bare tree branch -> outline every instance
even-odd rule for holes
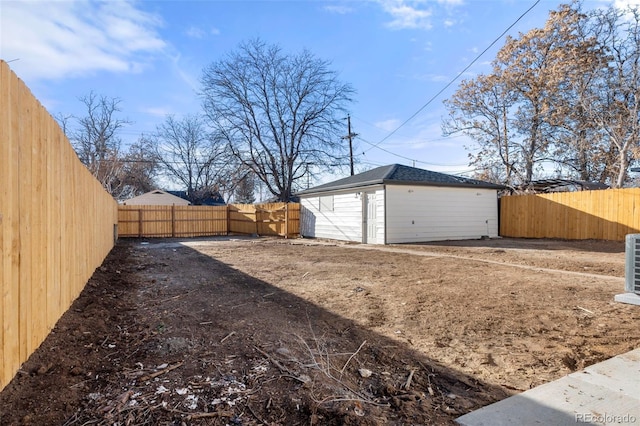
[[[347,164],[347,150],[340,137],[346,112],[345,108],[354,92],[350,86],[339,81],[336,74],[329,70],[329,63],[316,58],[307,51],[294,55],[286,55],[276,46],[266,44],[258,39],[243,44],[226,58],[211,65],[204,70],[202,81],[203,89],[202,94],[204,111],[216,135],[227,142],[233,155],[261,181],[269,191],[281,201],[287,201],[307,171],[303,164],[314,163],[318,168],[330,169],[332,165],[340,163]]]

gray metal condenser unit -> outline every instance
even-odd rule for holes
[[[628,234],[626,237],[626,243],[625,252],[626,256],[625,273],[625,291],[631,293],[640,294],[640,234]]]

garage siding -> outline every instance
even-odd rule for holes
[[[475,239],[485,236],[498,237],[497,190],[488,189],[446,187],[426,187],[395,185],[387,185],[386,195],[387,209],[387,244],[462,239]]]
[[[306,237],[311,237],[360,242],[362,241],[362,199],[358,192],[349,192],[351,193],[329,194],[318,196],[301,198],[301,236]],[[325,208],[332,202],[332,209]],[[324,198],[323,202],[321,207],[321,198]],[[333,197],[330,201],[327,197]]]

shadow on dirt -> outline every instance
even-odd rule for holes
[[[400,424],[451,424],[459,416],[508,396],[505,390],[444,367],[402,343],[380,335],[338,315],[169,239],[142,244],[140,240],[121,240],[50,335],[0,395],[0,424],[123,424],[232,424],[239,425],[270,424],[375,425]]]

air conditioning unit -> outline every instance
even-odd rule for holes
[[[626,234],[625,247],[626,260],[625,267],[625,291],[629,293],[640,295],[640,234]]]

